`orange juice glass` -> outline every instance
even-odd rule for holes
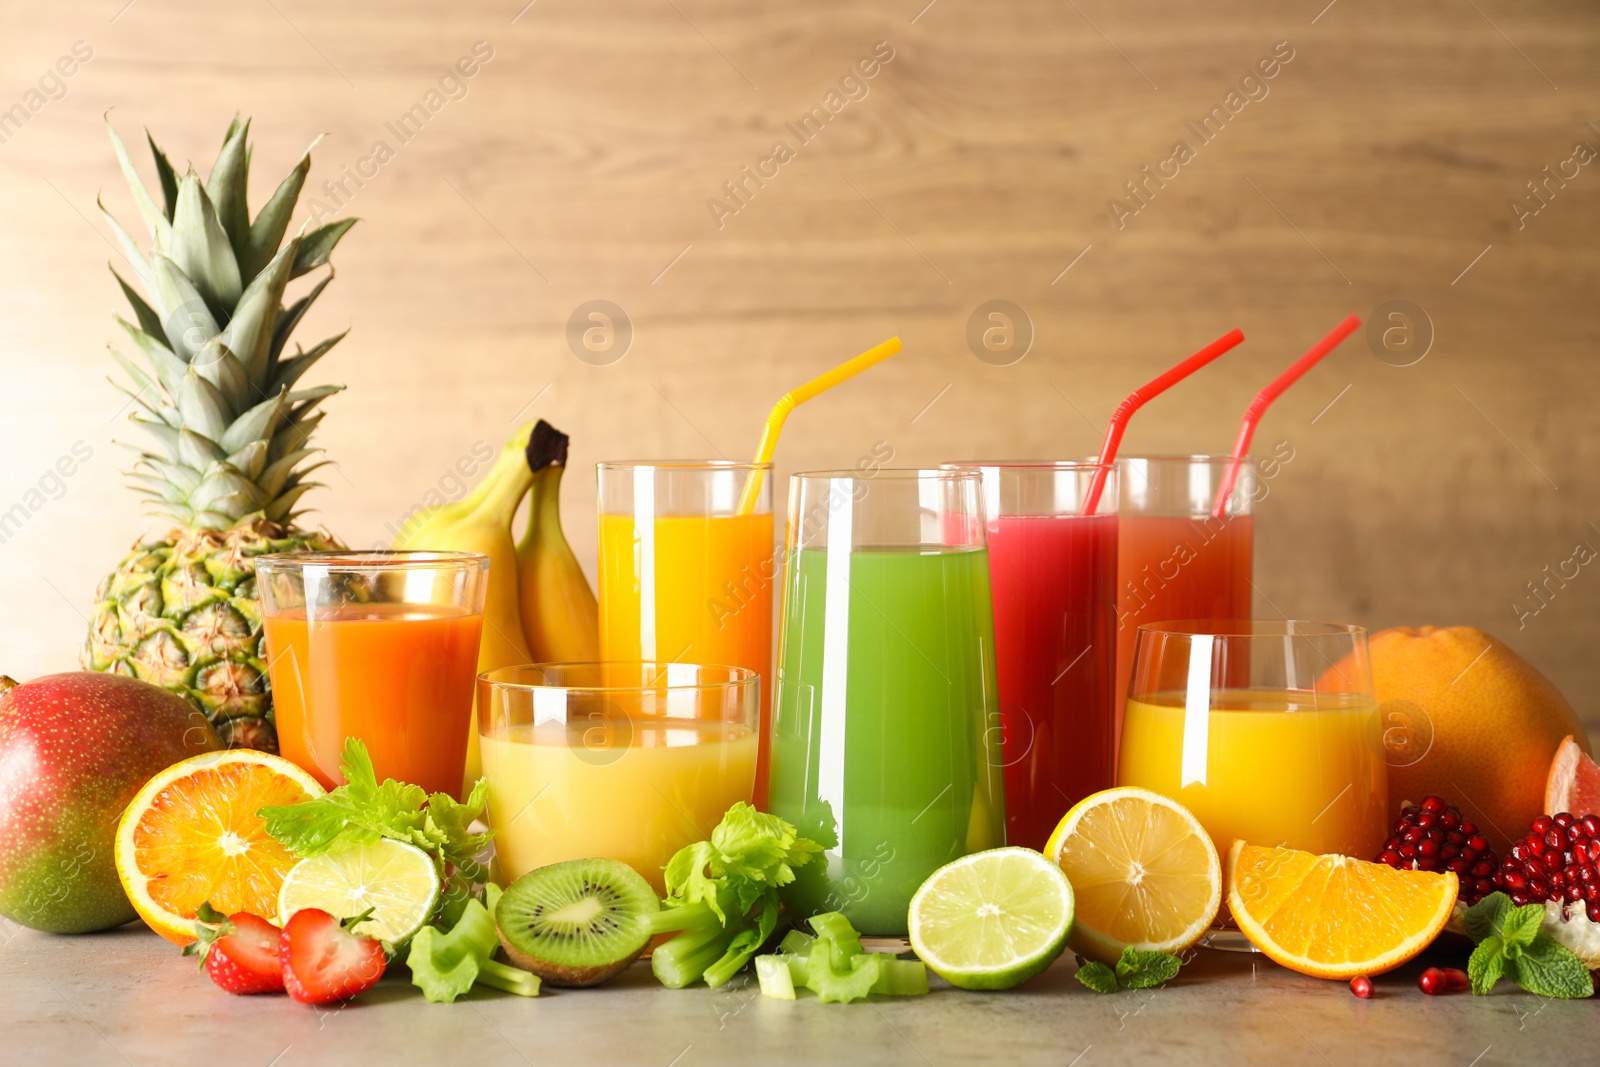
[[[488,671],[478,676],[478,729],[484,770],[492,783],[487,815],[495,834],[495,877],[503,886],[535,867],[570,859],[605,857],[628,863],[663,893],[663,866],[683,846],[706,839],[734,802],[752,800],[758,743],[759,677],[748,668],[677,663],[603,662],[529,665]]]
[[[294,553],[259,556],[256,569],[281,755],[304,768],[328,788],[341,784],[340,759],[346,737],[364,741],[379,779],[392,778],[460,798],[489,559],[474,553],[373,551]]]
[[[601,659],[608,661],[719,664],[746,668],[761,677],[756,803],[764,808],[770,728],[768,692],[772,666],[773,592],[776,576],[771,464],[718,461],[606,462],[599,464],[599,602]],[[739,505],[752,478],[761,481],[752,511],[741,515]]]
[[[1290,620],[1226,622],[1203,620],[1140,626],[1119,763],[1118,784],[1145,787],[1187,806],[1211,835],[1221,855],[1238,838],[1254,844],[1373,859],[1381,849],[1387,827],[1387,774],[1364,630],[1358,626]]]

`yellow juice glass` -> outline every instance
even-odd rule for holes
[[[1118,769],[1118,784],[1148,788],[1181,803],[1195,814],[1223,856],[1235,839],[1326,854],[1337,853],[1370,860],[1382,849],[1388,819],[1386,763],[1363,628],[1343,624],[1288,621],[1202,621],[1147,624],[1140,627]]]
[[[599,591],[601,660],[715,664],[744,667],[769,681],[761,687],[756,803],[764,808],[767,754],[770,734],[767,695],[772,666],[773,588],[777,575],[772,497],[772,465],[715,461],[649,463],[607,462],[599,464]],[[741,515],[739,505],[751,480],[760,480],[752,511]]]
[[[752,801],[758,748],[757,721],[760,681],[746,668],[675,663],[607,662],[519,666],[484,672],[478,678],[479,738],[484,774],[491,780],[487,816],[495,835],[495,878],[503,886],[535,867],[570,859],[605,857],[629,863],[662,894],[662,868],[681,847],[707,838],[732,804]]]

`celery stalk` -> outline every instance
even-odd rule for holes
[[[779,999],[796,1000],[795,988],[792,973],[786,957],[779,955],[757,956],[755,964],[760,990],[763,995]]]

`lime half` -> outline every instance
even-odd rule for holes
[[[418,847],[384,838],[372,844],[356,846],[308,858],[291,868],[283,883],[278,897],[278,918],[281,926],[298,910],[317,907],[340,919],[358,915],[370,908],[373,916],[353,932],[395,945],[406,940],[428,920],[436,906],[441,884],[433,860]]]
[[[972,854],[939,868],[924,883],[910,902],[909,935],[915,953],[929,968],[955,986],[970,989],[1007,989],[1037,976],[1061,955],[1073,924],[1075,910],[1073,888],[1059,866],[1036,851],[1019,847],[1005,847]]]

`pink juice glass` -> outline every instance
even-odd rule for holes
[[[1118,528],[1116,471],[1091,463],[1003,462],[946,465],[976,468],[981,473],[987,519],[1009,843],[1042,850],[1061,816],[1079,799],[1114,784],[1116,597]],[[1095,515],[1079,514],[1091,480],[1102,469],[1108,479]]]

